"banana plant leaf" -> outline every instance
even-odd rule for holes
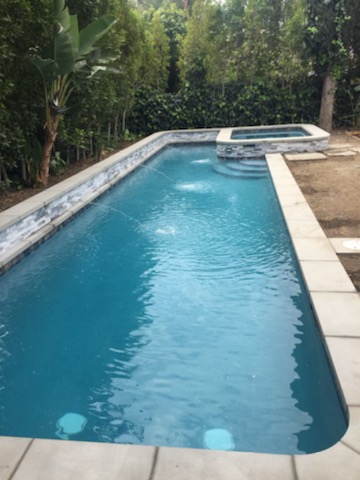
[[[105,15],[90,24],[80,31],[79,52],[80,56],[85,56],[94,50],[94,44],[104,36],[107,32],[116,22],[116,18],[112,15]]]
[[[58,69],[56,62],[52,59],[48,58],[49,59],[44,59],[37,55],[35,54],[29,56],[29,59],[33,65],[37,68],[41,76],[44,83],[51,82],[56,79],[59,74]]]
[[[46,130],[45,141],[39,177],[41,183],[46,186],[49,173],[50,155],[57,136],[60,119],[68,109],[67,103],[72,92],[75,87],[75,73],[82,71],[90,72],[90,77],[97,72],[110,70],[105,58],[100,60],[100,54],[94,44],[103,37],[116,21],[115,17],[111,15],[105,15],[92,23],[79,32],[77,16],[70,13],[65,0],[54,0],[54,20],[53,39],[51,51],[46,54],[46,58],[42,58],[34,48],[35,53],[29,55],[29,59],[39,71],[43,80],[45,103],[45,111],[46,121],[44,126]],[[98,58],[95,57],[98,52]]]
[[[54,0],[55,19],[54,26],[54,33],[53,37],[54,41],[54,60],[58,66],[59,75],[63,75],[73,71],[74,65],[79,55],[78,51],[79,47],[79,31],[77,17],[76,15],[70,15],[69,11],[64,0]]]
[[[38,55],[31,55],[30,59],[40,72],[44,81],[51,81],[59,75],[66,75],[77,71],[86,66],[86,62],[85,57],[95,50],[94,44],[109,30],[116,21],[115,17],[111,15],[105,15],[92,23],[79,32],[77,15],[70,15],[68,8],[64,0],[54,0],[54,6],[55,16],[53,36],[53,46],[51,58],[42,58]]]

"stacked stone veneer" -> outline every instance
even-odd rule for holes
[[[328,141],[326,138],[321,140],[312,140],[314,141],[305,140],[296,142],[276,141],[272,142],[246,143],[217,143],[217,156],[224,158],[235,158],[239,159],[244,158],[253,158],[272,153],[282,153],[295,152],[297,153],[322,151],[327,148]]]
[[[53,199],[49,196],[48,200],[40,203],[41,193],[31,198],[32,204],[39,198],[40,207],[34,210],[29,203],[29,211],[17,216],[15,211],[14,219],[5,222],[6,226],[0,230],[0,273],[6,270],[14,263],[14,255],[9,255],[9,251],[16,252],[16,256],[21,255],[32,246],[31,242],[23,241],[35,235],[39,236],[39,232],[44,231],[44,236],[48,236],[53,224],[54,230],[59,227],[59,220],[63,215],[67,219],[72,216],[67,214],[72,211],[76,212],[102,193],[115,184],[154,154],[166,147],[175,144],[215,142],[219,130],[208,130],[194,131],[183,131],[165,132],[153,135],[133,146],[112,156],[100,163],[88,169],[89,175],[83,180],[76,181],[76,175],[72,177],[70,187],[66,187],[68,180],[63,181],[64,189],[64,194],[56,194],[59,190],[59,184],[53,187],[54,193]],[[11,218],[13,214],[8,211],[0,214],[4,218]],[[20,248],[22,243],[24,244],[24,249]],[[51,187],[47,192],[51,193]],[[93,175],[90,170],[94,170]]]

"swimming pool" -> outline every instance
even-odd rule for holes
[[[55,438],[66,413],[75,412],[87,419],[84,429],[72,438],[127,443],[205,447],[210,433],[218,430],[230,432],[236,450],[286,453],[315,451],[335,443],[341,436],[346,426],[309,304],[303,301],[305,294],[268,174],[256,180],[225,176],[214,170],[217,161],[214,147],[168,149],[96,204],[2,278],[3,322],[2,376],[12,380],[3,393],[2,434]],[[275,385],[282,387],[271,397],[267,388]],[[87,331],[92,338],[90,344],[83,341]],[[52,385],[52,391],[44,393],[44,384]],[[339,419],[329,426],[328,418]]]

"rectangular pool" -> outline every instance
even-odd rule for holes
[[[336,443],[346,430],[346,421],[321,340],[269,175],[261,163],[259,175],[230,175],[219,169],[215,146],[169,147],[139,169],[0,279],[0,371],[2,388],[0,392],[0,435],[87,440],[104,442],[203,448],[274,453],[307,453],[324,449]]]

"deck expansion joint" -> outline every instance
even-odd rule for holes
[[[341,443],[348,448],[354,452],[360,455],[360,450],[357,449],[347,443],[343,440],[340,440],[340,444]]]
[[[351,339],[359,339],[360,337],[360,335],[342,335],[328,334],[324,334],[325,338],[334,338]]]
[[[155,447],[151,469],[148,480],[153,480],[156,472],[156,469],[158,458],[160,448],[159,447]]]
[[[10,475],[9,474],[8,480],[12,480],[17,472],[20,466],[31,447],[35,440],[35,438],[32,438],[27,446],[24,451],[20,458],[16,464],[13,470]]]
[[[297,472],[295,458],[293,454],[291,457],[291,465],[293,473],[294,479],[295,480],[299,480],[299,477]]]

